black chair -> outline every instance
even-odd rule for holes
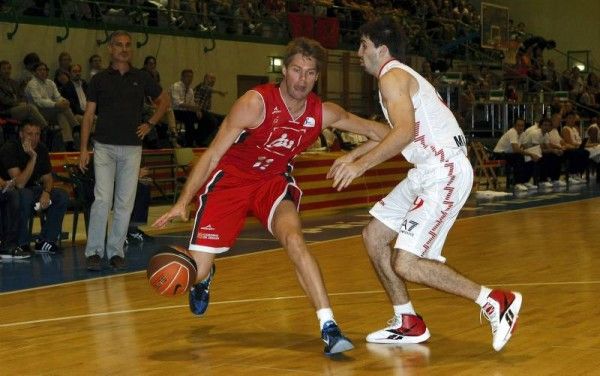
[[[68,181],[72,186],[74,197],[72,198],[70,207],[73,211],[73,220],[72,243],[74,243],[78,224],[79,214],[83,212],[86,231],[87,232],[89,222],[91,206],[94,200],[94,185],[95,183],[93,171],[89,169],[84,173],[79,168],[78,164],[65,164],[64,167],[69,176]]]

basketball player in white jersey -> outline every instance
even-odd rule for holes
[[[415,167],[409,171],[407,178],[401,182],[383,199],[371,209],[370,214],[374,217],[363,231],[364,242],[377,274],[393,305],[394,316],[386,328],[367,335],[367,342],[404,344],[424,342],[431,336],[422,318],[414,312],[404,281],[415,282],[469,299],[478,304],[491,325],[493,337],[493,348],[498,351],[507,343],[515,326],[522,301],[521,295],[516,292],[493,290],[475,283],[445,264],[445,259],[441,254],[445,239],[458,214],[468,197],[472,186],[473,172],[467,154],[465,137],[452,113],[445,105],[432,85],[412,69],[400,62],[406,40],[399,26],[390,18],[381,18],[363,25],[360,30],[361,42],[358,54],[366,71],[378,78],[380,103],[392,131],[380,142],[369,142],[336,160],[328,174],[333,180],[333,186],[340,191],[367,170],[401,152]],[[389,244],[395,239],[393,250]]]

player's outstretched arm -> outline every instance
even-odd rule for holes
[[[323,102],[323,127],[336,129],[366,136],[369,140],[380,141],[387,135],[390,130],[388,126],[382,123],[362,118],[347,111],[338,105],[331,102]]]
[[[264,118],[264,105],[259,94],[254,91],[249,91],[237,100],[232,107],[230,111],[223,121],[215,137],[208,148],[201,156],[190,173],[179,197],[176,203],[169,211],[159,218],[153,224],[154,227],[163,227],[172,220],[178,217],[185,221],[187,219],[188,211],[186,207],[201,187],[203,186],[223,155],[236,140],[242,131],[247,128],[253,128],[260,124]]]
[[[385,137],[372,150],[353,162],[340,165],[333,174],[333,185],[338,191],[345,188],[356,178],[362,175],[365,171],[398,154],[413,140],[415,126],[414,109],[411,97],[411,88],[418,84],[409,74],[398,70],[392,70],[379,79],[379,85],[383,103],[387,110],[390,121],[393,127]]]
[[[365,119],[348,112],[336,104],[329,102],[324,102],[323,107],[324,128],[326,127],[354,133],[366,136],[369,140],[351,151],[338,158],[334,162],[327,175],[327,178],[331,178],[339,166],[343,164],[352,162],[375,147],[385,136],[390,131],[387,125],[374,121]]]

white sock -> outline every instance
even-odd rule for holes
[[[399,305],[395,305],[393,306],[395,317],[400,317],[404,314],[410,314],[414,315],[416,314],[411,302],[409,301],[408,303]]]
[[[492,290],[484,286],[481,286],[481,289],[479,295],[475,301],[475,303],[482,307],[486,304],[488,296],[492,291]]]
[[[331,308],[323,308],[318,310],[317,309],[316,313],[320,323],[320,328],[323,329],[324,325],[327,321],[331,321],[335,322],[333,315],[333,312]]]

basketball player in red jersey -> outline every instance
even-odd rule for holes
[[[176,204],[152,225],[162,227],[177,217],[187,220],[187,205],[194,197],[198,197],[199,205],[189,246],[189,250],[198,267],[198,282],[190,292],[190,309],[197,315],[203,314],[208,307],[210,283],[215,270],[213,262],[216,254],[228,251],[242,229],[246,214],[250,210],[281,243],[295,266],[297,278],[316,310],[327,355],[353,349],[353,344],[341,332],[335,321],[318,264],[309,252],[303,237],[298,211],[301,191],[291,174],[293,159],[311,145],[319,136],[323,128],[329,127],[365,135],[369,138],[368,144],[375,144],[387,134],[389,128],[383,124],[362,119],[329,102],[322,103],[319,97],[312,92],[325,56],[325,50],[317,41],[299,37],[288,44],[284,58],[283,79],[280,85],[269,84],[261,85],[247,92],[234,103],[213,141],[192,170]]]

